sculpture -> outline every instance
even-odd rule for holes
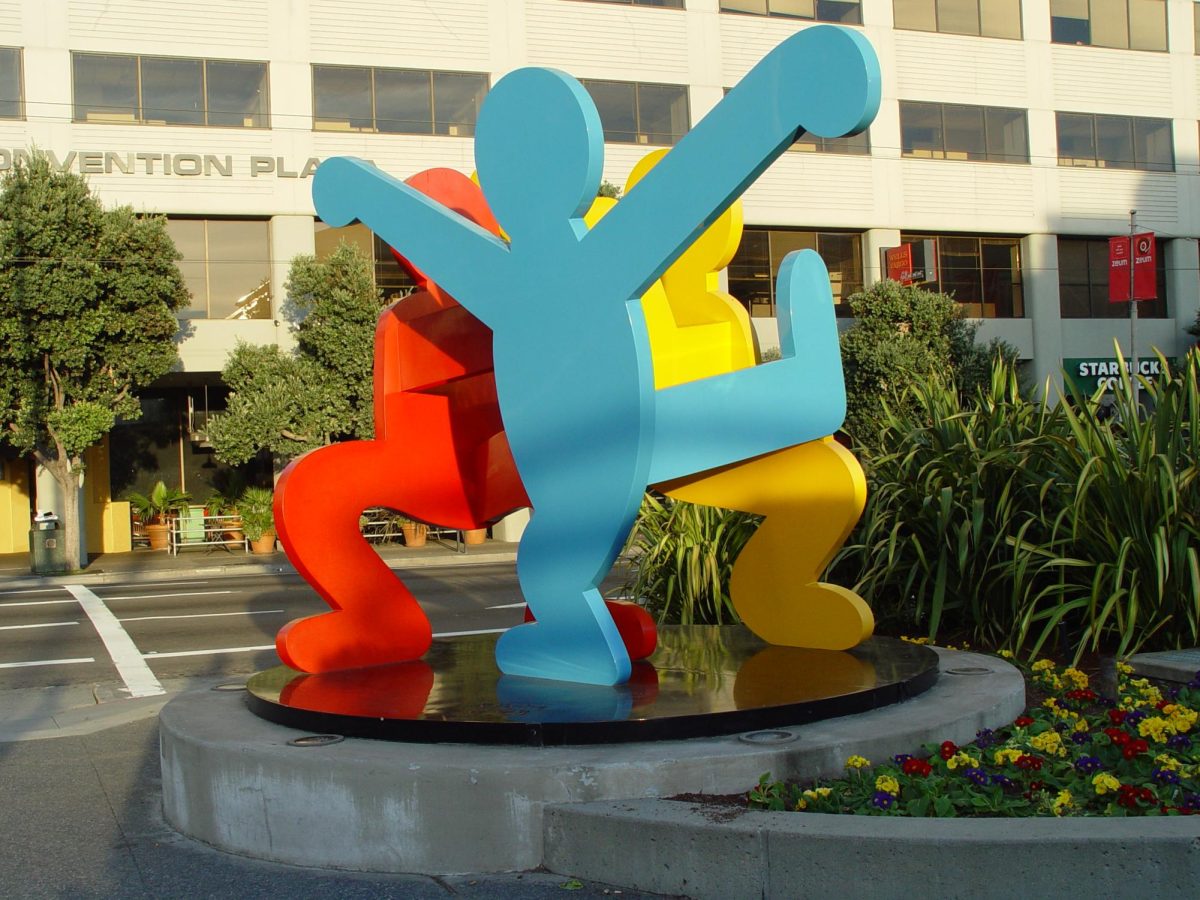
[[[477,165],[484,194],[509,242],[481,215],[462,216],[359,160],[332,159],[319,168],[313,187],[318,213],[332,226],[361,220],[437,283],[437,296],[451,295],[492,332],[496,393],[505,432],[484,440],[498,479],[474,486],[487,501],[461,496],[463,522],[519,501],[507,469],[506,445],[534,514],[520,546],[517,575],[535,620],[508,631],[497,642],[497,663],[504,673],[604,685],[626,681],[631,657],[597,586],[615,560],[647,485],[662,482],[677,495],[768,513],[756,551],[735,572],[735,602],[753,629],[777,642],[814,645],[851,647],[870,632],[870,611],[850,591],[814,583],[823,559],[834,553],[862,507],[862,477],[851,457],[826,438],[841,424],[845,405],[827,272],[817,255],[805,251],[784,261],[778,289],[783,360],[743,369],[746,354],[735,346],[726,370],[656,389],[650,337],[640,298],[802,129],[830,138],[865,129],[879,105],[879,66],[865,37],[846,29],[819,25],[797,33],[774,50],[589,230],[583,220],[599,185],[602,133],[594,105],[577,81],[547,69],[520,69],[501,80],[485,101],[477,128]],[[404,615],[379,612],[373,636],[366,633],[363,598],[348,613],[335,595],[323,594],[336,611],[286,626],[278,643],[284,660],[291,639],[309,630],[339,667],[412,659],[428,646],[428,623],[422,629],[406,599]],[[792,603],[772,584],[762,554],[778,560],[780,539],[796,521],[794,498],[779,497],[776,478],[813,465],[826,484],[819,515],[834,527],[800,565],[802,603]],[[380,473],[396,467],[379,448],[345,451],[347,461]],[[291,466],[277,493],[277,518],[286,520],[296,495]],[[393,505],[410,512],[424,487],[407,478],[409,495]],[[301,534],[284,526],[279,534],[290,554]],[[683,378],[695,374],[686,351],[677,354]],[[375,648],[393,641],[394,651],[361,652],[367,637]],[[669,338],[653,348],[666,359],[672,348]],[[386,503],[377,490],[368,503]]]

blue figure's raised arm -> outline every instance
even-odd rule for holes
[[[640,296],[651,282],[792,143],[801,129],[828,138],[859,132],[868,126],[878,108],[880,96],[879,62],[869,42],[858,31],[832,26],[817,26],[798,32],[771,52],[648,173],[584,239],[591,264],[602,268],[604,259],[621,259],[619,271],[606,274],[635,278],[634,283],[616,285],[626,297]]]
[[[816,252],[807,250],[789,253],[781,264],[777,285],[781,359],[657,391],[655,437],[649,483],[654,484],[722,466],[832,434],[842,425],[847,408],[835,312],[827,268]]]
[[[508,255],[507,245],[491,233],[368,163],[348,157],[334,157],[321,164],[314,177],[313,196],[318,216],[334,228],[359,220],[397,250],[485,323],[489,323],[488,301],[495,295],[488,287],[510,277],[503,268]]]

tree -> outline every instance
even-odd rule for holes
[[[997,339],[982,347],[974,342],[978,326],[963,319],[961,307],[949,295],[886,280],[848,298],[856,322],[840,336],[847,395],[846,431],[859,440],[868,438],[879,420],[884,400],[891,402],[904,386],[938,372],[948,376],[961,396],[968,399],[990,379],[991,359],[998,355],[1015,362],[1017,350]]]
[[[211,418],[209,437],[219,458],[234,465],[246,462],[263,449],[287,459],[340,438],[373,438],[372,376],[375,326],[385,301],[374,283],[372,261],[355,245],[342,242],[325,261],[303,255],[294,258],[286,284],[288,316],[300,320],[296,328],[297,344],[295,352],[285,353],[276,346],[237,344],[221,374],[231,391],[227,411]]]
[[[160,217],[136,215],[129,206],[106,211],[81,176],[59,171],[37,150],[16,164],[0,184],[0,440],[30,455],[53,476],[64,494],[61,513],[68,566],[80,568],[78,491],[83,473],[83,454],[112,428],[117,418],[134,419],[141,415],[137,391],[168,371],[177,359],[175,337],[180,327],[174,312],[188,302],[188,293],[176,263],[180,257]]]

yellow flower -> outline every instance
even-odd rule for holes
[[[1074,728],[1074,732],[1086,732],[1090,729],[1087,722],[1084,718],[1079,718],[1075,721]]]
[[[1178,760],[1167,754],[1160,754],[1155,759],[1155,763],[1160,769],[1172,771],[1178,771],[1181,765]]]
[[[1096,795],[1102,795],[1112,792],[1116,792],[1120,787],[1120,783],[1118,779],[1109,773],[1099,773],[1093,777],[1092,782]]]
[[[1036,673],[1054,669],[1054,663],[1048,659],[1040,659],[1032,665],[1032,671]]]
[[[797,802],[795,806],[795,811],[804,811],[807,807],[807,802],[804,798],[800,798]]]
[[[1170,723],[1172,728],[1179,733],[1184,733],[1190,730],[1196,723],[1198,716],[1197,711],[1184,707],[1176,707],[1170,714]]]
[[[1059,792],[1053,804],[1053,811],[1056,816],[1061,816],[1067,810],[1073,807],[1073,800],[1072,796],[1068,790],[1063,790]]]
[[[1167,720],[1156,716],[1147,718],[1138,723],[1138,732],[1144,738],[1149,738],[1159,743],[1163,743],[1176,732]]]
[[[877,791],[885,792],[894,796],[898,796],[900,789],[898,782],[894,777],[882,775],[876,779],[875,786]]]
[[[995,752],[993,756],[994,765],[1003,765],[1007,763],[1015,764],[1020,757],[1024,755],[1021,750],[1013,748],[1005,748]]]
[[[925,645],[929,643],[929,638],[927,637],[914,638],[906,636],[901,636],[901,641],[919,645]]]
[[[1122,675],[1129,675],[1133,673],[1133,667],[1124,662],[1118,662],[1116,666],[1118,673]]]
[[[978,767],[980,764],[979,760],[971,756],[960,750],[946,761],[947,768],[953,771],[961,766],[974,767]]]
[[[1061,735],[1056,731],[1048,731],[1041,734],[1033,736],[1030,740],[1030,744],[1035,748],[1049,755],[1066,756],[1067,752],[1062,742]]]
[[[845,767],[847,768],[862,769],[871,765],[869,760],[859,755],[852,755],[845,761]]]
[[[1062,673],[1062,678],[1070,685],[1072,689],[1086,689],[1089,685],[1089,678],[1086,674],[1071,666]]]
[[[831,788],[827,787],[821,787],[814,789],[808,789],[803,792],[803,796],[809,799],[820,799],[827,798],[831,793]]]

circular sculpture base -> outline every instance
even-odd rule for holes
[[[741,626],[668,626],[660,629],[658,648],[648,660],[635,663],[629,683],[608,687],[504,675],[495,667],[495,634],[436,641],[424,659],[387,666],[309,676],[282,665],[253,676],[247,684],[249,708],[264,719],[301,730],[410,742],[443,742],[556,746],[707,737],[795,725],[880,708],[920,694],[937,681],[938,656],[927,648],[888,638],[874,638],[847,652],[769,646]]]

